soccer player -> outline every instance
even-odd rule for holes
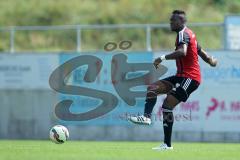
[[[144,115],[138,116],[132,116],[128,119],[133,123],[151,125],[151,114],[159,94],[167,94],[167,95],[162,105],[163,119],[164,139],[164,143],[157,147],[152,149],[163,150],[173,149],[171,142],[172,129],[174,120],[173,109],[181,102],[186,102],[192,92],[193,92],[197,89],[201,82],[201,77],[200,68],[198,60],[198,55],[207,63],[214,68],[217,64],[217,59],[209,56],[200,46],[197,42],[196,36],[186,25],[186,15],[184,11],[178,10],[173,10],[170,20],[170,24],[171,30],[177,33],[177,36],[175,44],[175,51],[169,54],[161,56],[154,61],[154,65],[157,69],[160,63],[165,60],[176,60],[177,71],[176,75],[168,77],[164,79],[158,81],[150,85],[147,90],[146,100],[144,112]]]

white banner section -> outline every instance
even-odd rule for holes
[[[52,72],[58,65],[59,64],[58,59],[58,55],[50,54],[39,55],[37,54],[0,54],[0,89],[50,89],[48,81],[49,77]]]

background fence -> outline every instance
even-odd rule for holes
[[[169,30],[169,24],[117,24],[115,25],[76,25],[54,26],[22,26],[4,27],[0,28],[0,34],[4,40],[8,39],[9,43],[3,49],[3,51],[12,53],[17,52],[29,52],[33,51],[40,52],[47,52],[76,51],[78,52],[95,51],[103,50],[103,45],[109,41],[119,41],[119,37],[122,40],[129,40],[134,42],[131,50],[138,50],[153,51],[166,50],[175,46],[168,42],[174,41],[176,35]],[[217,50],[224,49],[224,45],[225,27],[224,23],[190,23],[188,26],[195,31],[199,41],[204,48]],[[27,44],[22,43],[22,41],[28,42]],[[121,35],[120,37],[116,35]]]

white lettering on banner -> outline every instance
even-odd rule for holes
[[[228,33],[227,37],[228,41],[228,49],[237,50],[239,50],[240,48],[240,41],[239,43],[240,35],[240,25],[236,26],[236,25],[229,24],[231,25],[228,25],[227,30],[228,30],[227,34]],[[239,19],[240,21],[240,18]]]
[[[31,54],[16,54],[12,55],[8,54],[1,54],[0,57],[0,88],[3,89],[48,89],[50,88],[48,82],[49,77],[51,73],[59,64],[58,59],[58,55],[50,54],[43,55]]]
[[[226,44],[225,48],[231,50],[239,50],[240,48],[240,40],[239,42],[240,36],[240,16],[232,15],[228,15],[230,16],[226,16],[225,21],[225,30],[226,28],[225,32],[226,32],[225,36],[224,40],[225,38],[225,44]]]

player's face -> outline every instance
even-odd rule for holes
[[[178,15],[174,14],[173,14],[170,19],[170,27],[172,31],[179,31],[182,25],[182,22]]]

